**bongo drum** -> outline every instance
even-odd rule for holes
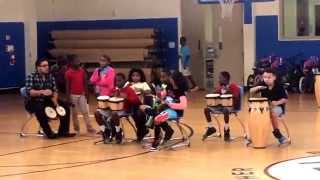
[[[66,115],[66,110],[61,106],[57,106],[56,109],[56,111],[58,115],[63,117],[64,116]]]
[[[47,108],[46,106],[44,110],[45,112],[45,113],[48,118],[54,120],[52,119],[57,119],[57,113],[55,109],[49,106],[47,106]]]
[[[207,106],[211,107],[218,106],[220,103],[220,94],[207,94],[205,97],[207,105]]]
[[[116,97],[110,97],[108,101],[110,109],[113,111],[118,111],[123,110],[124,106],[124,98]]]
[[[270,119],[270,115],[268,99],[266,98],[249,98],[249,119],[248,124],[249,132],[252,142],[252,146],[255,148],[264,148],[268,145],[267,144],[268,137],[270,133],[270,126],[271,124]]]
[[[220,96],[220,100],[223,107],[232,107],[233,105],[233,95],[231,94],[224,94]]]
[[[315,84],[314,86],[315,90],[315,94],[318,107],[320,107],[320,73],[316,73],[318,74],[315,74]]]
[[[108,102],[109,98],[109,96],[98,96],[97,99],[97,104],[99,109],[107,109],[109,106]]]

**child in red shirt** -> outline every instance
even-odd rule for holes
[[[241,105],[240,103],[241,101],[240,89],[238,85],[234,83],[230,83],[230,73],[225,71],[221,71],[219,77],[219,86],[216,88],[215,93],[222,94],[232,94],[233,96],[233,105],[232,109],[230,109],[226,107],[208,107],[204,108],[204,112],[208,126],[207,130],[203,136],[203,140],[204,140],[209,136],[213,135],[216,131],[216,130],[213,126],[211,117],[211,113],[222,113],[224,116],[225,125],[224,128],[224,140],[226,141],[230,141],[230,136],[229,119],[229,115],[231,110],[239,110]]]
[[[70,58],[71,67],[67,70],[65,74],[66,84],[66,91],[69,98],[69,102],[73,103],[72,112],[73,126],[78,135],[80,134],[80,127],[78,117],[78,112],[79,110],[82,114],[84,118],[86,125],[88,134],[89,133],[95,133],[96,131],[92,126],[90,122],[89,115],[88,101],[88,97],[87,80],[85,71],[80,67],[80,61],[74,56],[71,60]]]
[[[113,94],[116,97],[120,97],[125,99],[124,105],[124,109],[121,111],[116,111],[97,109],[96,116],[96,120],[99,125],[101,130],[104,143],[107,143],[112,141],[113,136],[115,136],[116,142],[118,144],[122,143],[123,132],[120,126],[120,119],[122,116],[131,115],[135,123],[137,130],[137,141],[140,142],[148,131],[145,125],[145,117],[143,113],[139,111],[139,106],[142,104],[138,96],[133,89],[129,85],[125,85],[126,83],[126,79],[125,75],[121,73],[117,73],[115,78],[116,88]],[[105,128],[111,125],[112,129]]]

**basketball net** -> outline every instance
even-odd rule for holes
[[[221,18],[224,19],[230,19],[228,20],[232,21],[232,15],[234,4],[237,0],[219,0],[220,5],[221,9]]]

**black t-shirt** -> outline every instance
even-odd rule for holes
[[[284,87],[280,84],[275,84],[273,88],[272,89],[266,88],[267,89],[260,90],[261,94],[261,96],[266,98],[270,101],[278,101],[284,98],[287,99],[288,99],[288,96]],[[264,86],[268,87],[267,86],[264,82],[260,84],[260,86]],[[281,104],[283,105],[279,105],[283,108],[284,111],[285,107],[285,104]]]

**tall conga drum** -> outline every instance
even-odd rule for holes
[[[315,84],[314,86],[315,90],[315,94],[318,108],[319,106],[320,108],[320,73],[316,73],[318,74],[315,74]]]
[[[268,99],[266,98],[249,98],[249,120],[248,122],[249,134],[252,141],[252,146],[255,148],[265,148],[267,145],[268,138],[270,133],[270,127],[271,123],[270,118],[270,113]]]

